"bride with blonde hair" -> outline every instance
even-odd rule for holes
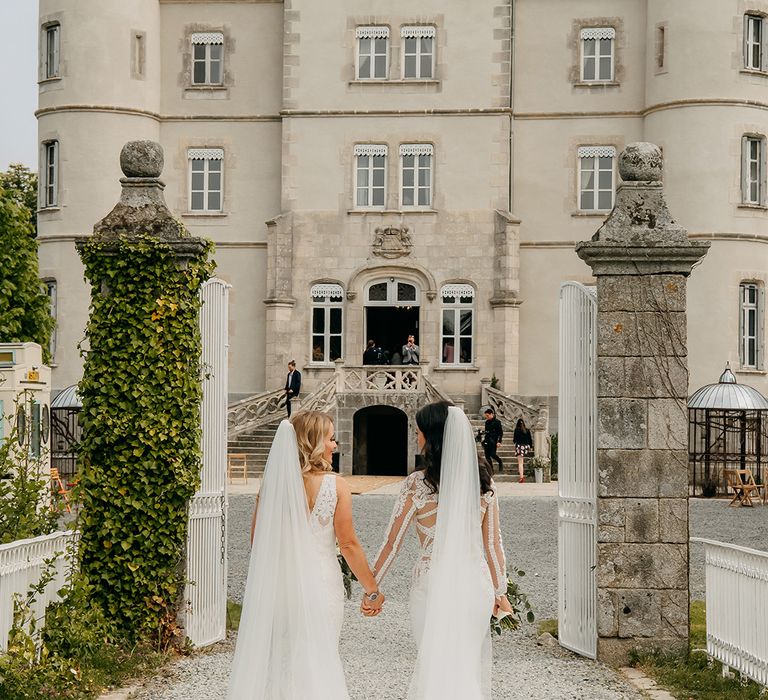
[[[384,602],[353,526],[351,490],[346,481],[332,471],[331,461],[336,445],[332,420],[326,413],[305,410],[280,423],[270,451],[252,523],[252,552],[228,695],[229,700],[349,700],[338,648],[344,609],[344,586],[337,556],[337,541],[341,553],[365,590],[364,608],[367,615],[377,615]]]

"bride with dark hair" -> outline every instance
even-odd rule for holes
[[[408,696],[409,700],[490,700],[491,663],[489,621],[491,614],[513,611],[505,593],[507,588],[506,563],[500,532],[498,503],[490,476],[479,464],[471,426],[464,412],[444,401],[424,406],[416,415],[418,443],[423,455],[424,468],[412,474],[406,479],[395,506],[387,535],[374,566],[374,575],[380,585],[397,554],[410,523],[414,520],[421,551],[414,569],[409,604],[412,628],[418,647],[418,654]]]

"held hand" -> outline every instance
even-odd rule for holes
[[[380,591],[376,600],[372,601],[364,594],[361,606],[361,611],[363,615],[370,617],[376,616],[381,612],[385,597]]]
[[[511,614],[514,612],[511,604],[505,594],[505,596],[496,597],[493,612],[494,616],[497,616],[502,613],[507,613]]]

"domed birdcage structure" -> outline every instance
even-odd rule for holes
[[[725,471],[747,469],[751,470],[756,482],[763,483],[764,468],[768,459],[768,400],[754,388],[739,383],[728,365],[717,383],[706,385],[692,394],[688,401],[689,425],[689,452],[691,495],[713,496],[726,490]]]
[[[53,400],[50,407],[51,419],[51,466],[57,468],[62,478],[69,478],[74,477],[77,471],[77,447],[80,441],[81,431],[79,420],[79,414],[82,408],[82,403],[77,391],[77,385],[72,385],[60,392]]]

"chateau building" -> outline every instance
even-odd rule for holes
[[[410,333],[421,348],[421,366],[439,390],[474,407],[480,403],[480,379],[495,376],[503,392],[530,402],[549,401],[554,417],[558,390],[558,298],[561,281],[594,281],[573,250],[575,242],[590,238],[614,204],[618,154],[629,141],[652,141],[664,149],[665,191],[672,213],[694,238],[712,241],[712,248],[689,284],[690,387],[711,383],[728,360],[739,380],[767,393],[764,309],[768,261],[766,137],[768,133],[768,0],[482,0],[317,2],[313,0],[40,0],[39,144],[40,148],[39,257],[57,319],[52,387],[59,390],[79,380],[82,365],[77,347],[87,318],[89,292],[73,242],[109,211],[119,196],[119,152],[126,140],[153,139],[165,148],[165,200],[194,234],[215,240],[218,275],[231,284],[229,389],[233,400],[283,386],[286,362],[294,357],[303,373],[305,395],[329,381],[338,365],[359,366],[369,337],[396,358]]]

